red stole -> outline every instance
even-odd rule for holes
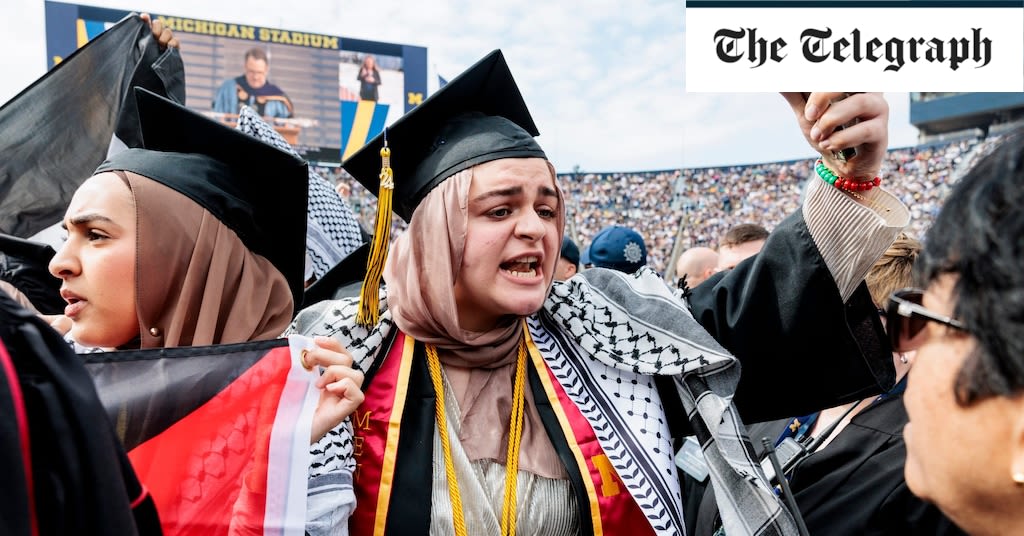
[[[365,394],[364,402],[353,414],[355,471],[354,476],[354,487],[357,507],[350,520],[350,533],[354,535],[383,535],[394,477],[399,433],[413,356],[414,340],[399,332]]]
[[[538,372],[546,393],[557,415],[570,449],[576,461],[590,500],[589,509],[581,506],[581,511],[590,512],[594,536],[628,534],[635,536],[643,536],[656,534],[640,508],[620,478],[600,445],[592,427],[575,404],[569,398],[564,389],[543,359],[527,331],[527,344],[530,356]]]

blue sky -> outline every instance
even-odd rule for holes
[[[693,94],[684,92],[685,17],[683,0],[646,0],[642,2],[602,0],[491,2],[424,0],[418,2],[329,0],[276,1],[260,0],[174,0],[92,0],[78,3],[373,40],[424,46],[428,49],[432,90],[436,84],[436,73],[450,79],[494,48],[502,48],[542,134],[538,139],[559,171],[570,171],[576,164],[585,171],[651,170],[758,162],[813,156],[800,134],[785,101],[777,93]],[[6,101],[46,71],[43,0],[5,0],[0,11],[5,20],[16,21],[0,34],[0,50],[4,51],[5,76],[0,79],[0,102]],[[909,125],[907,93],[887,94],[890,105],[890,144],[896,147],[914,144],[917,130]]]

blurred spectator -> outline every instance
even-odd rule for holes
[[[563,281],[570,278],[579,271],[580,255],[579,249],[573,240],[567,236],[564,235],[559,259],[556,263],[554,276],[556,280]]]
[[[593,266],[613,269],[627,273],[632,273],[647,264],[647,249],[644,241],[640,234],[633,230],[622,226],[609,226],[597,234],[588,249],[589,259]]]
[[[718,259],[716,271],[728,270],[733,268],[741,261],[757,254],[762,249],[769,234],[768,230],[761,225],[749,223],[743,223],[730,228],[721,240],[718,251]]]
[[[589,255],[589,247],[584,249],[581,253],[580,262],[580,266],[582,270],[588,269],[593,267]]]
[[[700,284],[714,273],[718,263],[719,254],[711,248],[699,246],[688,249],[680,255],[676,264],[676,275],[680,289],[685,282],[686,287],[693,288]]]

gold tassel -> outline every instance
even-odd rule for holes
[[[384,265],[387,258],[392,224],[392,199],[394,187],[393,171],[390,166],[390,149],[387,144],[386,131],[384,137],[384,145],[380,151],[382,163],[380,175],[377,215],[372,244],[367,263],[367,269],[361,291],[359,309],[356,320],[359,325],[370,327],[375,326],[379,319],[379,291]]]

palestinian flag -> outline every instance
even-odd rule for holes
[[[308,339],[293,336],[291,349],[287,339],[240,344],[96,353],[81,356],[139,478],[154,500],[165,535],[250,534],[304,534],[311,422],[319,394],[313,383],[317,375],[302,368],[298,356]]]

